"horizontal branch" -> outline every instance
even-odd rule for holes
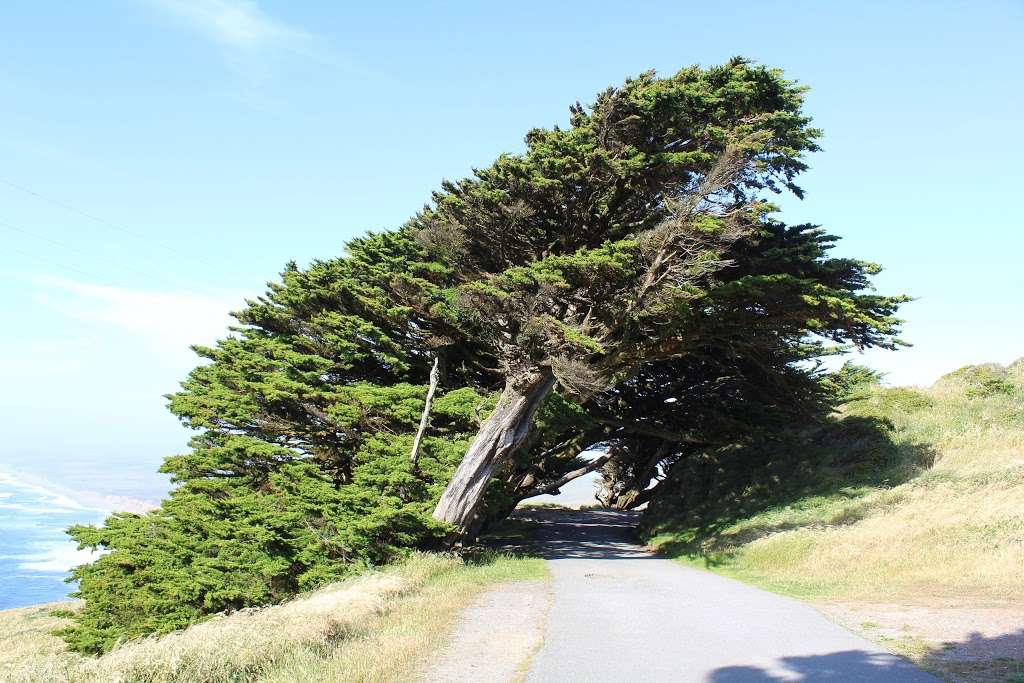
[[[583,466],[564,475],[554,482],[547,484],[535,487],[529,490],[519,498],[519,501],[538,496],[548,494],[556,494],[562,486],[599,468],[611,459],[611,454],[606,454],[599,457]]]

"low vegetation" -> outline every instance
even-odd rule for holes
[[[992,365],[969,366],[948,375],[928,389],[886,388],[868,381],[854,387],[832,420],[798,429],[770,446],[710,453],[672,475],[690,481],[681,498],[652,507],[645,530],[653,544],[675,557],[778,592],[806,599],[919,606],[951,605],[993,608],[1021,603],[1024,593],[1024,442],[1024,362],[1024,358],[1007,367]],[[929,645],[889,642],[892,646],[924,661],[933,653]]]
[[[334,584],[279,605],[223,615],[169,635],[123,642],[102,657],[85,657],[69,651],[64,642],[51,633],[67,621],[51,605],[0,612],[0,681],[34,682],[133,683],[260,681],[407,681],[439,645],[459,612],[484,587],[495,582],[544,578],[546,572],[542,560],[489,554],[468,561],[450,554],[419,554],[383,572],[374,571]]]

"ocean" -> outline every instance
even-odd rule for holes
[[[31,479],[25,478],[0,470],[0,609],[24,606],[64,599],[75,588],[64,581],[72,567],[90,560],[92,556],[89,551],[79,551],[64,532],[71,524],[98,524],[109,514],[109,510],[88,505],[67,494]]]
[[[35,462],[36,472],[27,471],[28,459],[22,459],[20,463],[0,463],[0,610],[66,599],[75,586],[64,582],[71,568],[94,558],[90,551],[79,551],[64,531],[74,524],[98,524],[114,510],[143,511],[152,507],[165,495],[168,487],[168,477],[156,473],[156,465],[148,459],[132,462],[123,460],[99,462],[85,461]],[[537,498],[567,504],[592,502],[594,477],[583,477],[567,486],[560,496]],[[39,472],[58,473],[60,484],[43,477]]]

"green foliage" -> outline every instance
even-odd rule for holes
[[[145,515],[113,515],[101,528],[77,527],[70,532],[80,544],[107,553],[73,572],[86,605],[63,635],[80,652],[102,652],[120,639],[178,628],[221,611],[269,603],[436,542],[450,531],[432,520],[430,512],[502,389],[518,375],[551,373],[558,381],[517,450],[498,468],[483,511],[492,519],[586,464],[579,454],[592,447],[614,454],[605,475],[631,501],[657,477],[659,502],[689,491],[684,472],[705,455],[704,476],[756,488],[811,475],[787,471],[799,457],[776,463],[752,442],[778,431],[774,425],[816,415],[828,392],[801,364],[842,345],[897,347],[899,297],[876,296],[869,288],[875,264],[828,256],[835,239],[816,226],[782,224],[759,194],[787,189],[801,195],[795,181],[820,134],[802,110],[804,89],[775,70],[738,58],[716,68],[689,67],[663,79],[648,72],[599,94],[592,107],[573,106],[569,128],[532,129],[522,155],[504,155],[460,182],[444,182],[431,203],[401,228],[355,239],[341,256],[300,268],[290,263],[265,294],[238,310],[232,336],[196,351],[202,361],[169,399],[169,410],[196,432],[189,452],[165,460],[176,487],[159,509]],[[409,458],[435,358],[442,376],[417,461]],[[832,391],[848,391],[858,379],[853,371],[832,381]]]
[[[856,393],[879,385],[883,377],[882,373],[867,367],[856,364],[848,360],[839,370],[825,375],[822,379],[822,385],[836,401],[840,401],[848,399]]]
[[[755,197],[760,190],[800,192],[794,177],[806,167],[802,156],[817,149],[818,131],[801,111],[804,88],[782,77],[782,73],[737,57],[718,68],[689,67],[663,79],[648,71],[600,94],[592,107],[573,106],[569,128],[534,129],[526,137],[527,151],[521,155],[505,155],[465,180],[444,183],[429,205],[407,225],[431,254],[450,264],[458,284],[447,299],[475,342],[486,346],[506,368],[551,367],[566,389],[586,393],[608,379],[631,372],[638,359],[679,354],[712,303],[704,299],[726,262],[721,251],[740,233],[756,229],[769,207]],[[727,205],[727,211],[683,209],[685,203],[704,193]],[[721,161],[734,155],[743,161],[722,185],[701,189],[719,174]],[[862,326],[871,327],[870,315],[848,297],[837,299],[846,309],[830,317],[860,315]],[[583,362],[592,366],[595,381],[579,381]]]
[[[196,349],[208,362],[196,368],[169,401],[170,410],[197,431],[188,453],[167,458],[163,468],[177,485],[158,510],[142,515],[115,514],[101,527],[75,527],[70,534],[81,546],[106,551],[99,559],[73,571],[86,604],[63,634],[72,647],[83,652],[103,652],[121,639],[180,628],[217,612],[276,602],[368,566],[387,562],[413,548],[434,546],[446,531],[429,514],[477,426],[475,410],[487,407],[487,397],[466,386],[437,397],[432,431],[423,442],[416,467],[411,464],[410,450],[426,394],[422,327],[417,327],[396,288],[395,277],[420,272],[435,278],[443,269],[420,267],[419,249],[410,239],[387,233],[354,241],[346,258],[314,263],[307,271],[290,266],[266,294],[235,315],[242,325],[214,347]],[[418,296],[426,296],[433,284],[426,278],[418,283]]]
[[[706,294],[698,311],[686,325],[702,343],[691,345],[687,355],[648,364],[631,378],[592,401],[598,411],[631,424],[683,433],[697,442],[660,438],[636,440],[636,429],[615,431],[615,461],[604,468],[605,490],[601,498],[609,505],[638,505],[657,491],[676,487],[676,480],[663,476],[679,460],[701,451],[709,444],[741,446],[755,463],[762,457],[746,449],[748,444],[777,439],[782,425],[788,426],[823,420],[833,402],[842,400],[860,384],[878,381],[870,372],[849,365],[837,373],[822,374],[801,369],[816,357],[833,353],[847,341],[859,346],[899,346],[894,336],[900,322],[893,316],[903,297],[881,297],[861,292],[868,287],[866,263],[828,257],[835,239],[814,226],[788,226],[769,220],[756,233],[732,246],[729,254],[736,264],[719,276],[720,282]],[[655,463],[650,462],[659,447],[663,455]]]
[[[113,552],[75,570],[74,578],[80,581],[79,595],[88,598],[84,608],[62,634],[73,648],[85,652],[105,651],[120,639],[170,631],[200,620],[205,614],[276,602],[302,591],[339,579],[360,566],[388,561],[418,542],[437,535],[440,530],[424,519],[422,505],[404,504],[394,495],[382,500],[357,487],[338,489],[314,465],[289,463],[273,472],[259,490],[238,479],[195,480],[176,489],[159,510],[142,515],[114,514],[102,528],[78,526],[70,532],[82,546],[112,548]],[[377,486],[386,487],[379,470],[358,474]]]
[[[773,526],[773,510],[786,511],[779,519],[793,520],[802,505],[814,516],[871,489],[894,487],[930,467],[936,455],[931,445],[900,440],[893,422],[895,416],[921,413],[931,407],[930,397],[916,390],[901,388],[885,389],[873,383],[874,377],[854,366],[845,368],[826,380],[826,384],[842,386],[850,376],[859,377],[858,390],[850,394],[840,413],[811,415],[788,425],[749,443],[702,450],[677,461],[667,475],[670,483],[660,486],[659,494],[651,501],[642,524],[647,536],[672,532],[668,553],[712,556],[759,536],[786,528]],[[857,521],[847,513],[845,518],[828,518],[829,524]],[[760,525],[733,526],[747,518],[762,520]]]
[[[115,514],[101,527],[75,527],[70,533],[84,547],[110,549],[109,553],[73,571],[86,605],[63,635],[74,649],[85,652],[105,651],[120,639],[181,628],[210,613],[272,603],[339,578],[368,565],[384,564],[416,547],[428,546],[442,538],[445,528],[429,518],[430,507],[465,447],[466,440],[431,437],[425,443],[416,474],[409,467],[410,436],[375,435],[363,442],[350,485],[340,487],[314,463],[295,461],[286,450],[248,437],[207,434],[194,440],[192,454],[169,459],[166,467],[182,482],[157,511],[141,515]],[[259,481],[228,473],[246,468],[258,473]]]
[[[975,398],[982,398],[995,395],[1013,395],[1019,389],[1014,381],[1015,375],[1015,365],[1006,368],[996,364],[982,364],[965,366],[940,378],[939,383],[943,385],[959,385],[964,387],[968,396]]]

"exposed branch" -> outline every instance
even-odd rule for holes
[[[435,356],[434,362],[429,377],[429,386],[421,418],[411,451],[410,458],[414,471],[418,469],[418,462],[419,452],[422,440],[429,423],[429,417],[433,399],[439,380],[439,357]]]
[[[541,495],[557,493],[562,486],[601,467],[612,458],[610,454],[605,454],[588,463],[584,466],[566,474],[554,482],[532,488],[522,495],[519,500],[523,500]]]
[[[620,509],[632,509],[637,503],[657,473],[657,468],[662,459],[667,455],[670,449],[670,443],[663,440],[653,451],[642,466],[633,468],[633,474],[625,482],[616,477],[609,481],[606,473],[604,489],[595,494],[595,498],[605,506]],[[613,458],[616,453],[612,450]]]
[[[627,308],[627,315],[640,308],[649,292],[664,280],[673,268],[683,264],[676,263],[680,257],[693,256],[692,250],[700,245],[698,240],[696,244],[687,244],[687,240],[690,224],[699,207],[713,195],[729,186],[745,167],[746,160],[739,147],[731,144],[719,157],[714,166],[702,180],[697,188],[684,199],[670,202],[672,215],[647,234],[657,248],[632,301]],[[689,278],[696,279],[703,275],[731,264],[727,262],[707,262],[698,264],[689,259],[683,259],[686,268],[695,269]],[[723,244],[740,236],[736,234],[722,237]]]

